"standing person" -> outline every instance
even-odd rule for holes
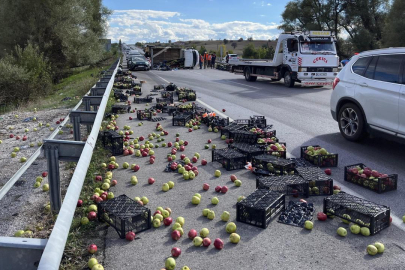
[[[199,62],[200,68],[201,70],[204,62],[204,58],[203,55],[200,55],[200,61]]]
[[[211,60],[211,68],[213,68],[214,70],[215,66],[216,56],[217,55],[213,54]]]
[[[209,69],[211,66],[211,64],[212,54],[209,54],[208,57],[208,65],[207,65]]]
[[[226,58],[226,63],[230,62],[229,61],[229,55],[227,51],[226,54],[226,56],[225,60]]]
[[[207,67],[208,61],[208,54],[206,51],[204,54],[204,69],[208,68]]]

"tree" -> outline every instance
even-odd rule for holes
[[[226,46],[224,44],[220,44],[222,45],[219,45],[218,50],[216,53],[216,54],[219,58],[221,55],[221,46],[222,48],[222,56],[224,57],[226,54]]]
[[[383,42],[384,46],[389,47],[405,47],[405,20],[404,16],[405,12],[405,2],[402,0],[394,0],[393,4],[389,13],[387,17],[387,21],[383,35]]]
[[[238,42],[244,41],[243,40],[242,36],[241,38],[238,39]]]
[[[253,37],[250,37],[246,40],[250,41],[253,41]]]
[[[249,44],[245,46],[243,50],[243,54],[242,57],[247,59],[251,59],[256,58],[257,53],[255,48],[253,44],[251,43],[249,43]]]
[[[171,44],[171,40],[168,40],[168,43]]]
[[[229,40],[225,39],[223,41],[224,44],[227,44],[229,42],[227,41]]]
[[[199,53],[200,55],[205,53],[207,50],[204,45],[201,45],[200,48]]]
[[[237,43],[235,42],[234,42],[230,45],[235,49],[237,47]]]
[[[122,46],[121,40],[120,38],[119,41],[118,46],[120,50]]]

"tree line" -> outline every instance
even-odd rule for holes
[[[343,56],[350,56],[355,52],[359,52],[384,47],[397,46],[405,46],[405,0],[394,0],[391,5],[391,0],[294,0],[288,2],[282,15],[282,23],[279,28],[287,32],[298,29],[303,30],[327,30],[332,31],[337,34],[338,41],[337,44],[338,53]]]
[[[107,18],[112,12],[102,5],[102,0],[13,0],[0,0],[0,103],[6,103],[12,100],[15,103],[21,103],[35,97],[45,95],[51,91],[51,85],[69,74],[70,68],[88,65],[93,65],[104,59],[104,44],[100,39],[105,36],[107,29]]]

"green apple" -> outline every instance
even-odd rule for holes
[[[97,264],[95,265],[90,269],[93,270],[104,270],[104,268],[101,264]]]
[[[138,183],[137,177],[136,176],[132,176],[131,179],[131,184],[133,185],[137,185]]]
[[[346,214],[344,214],[342,219],[341,219],[343,223],[348,224],[350,224],[350,219],[351,219],[350,215]]]
[[[191,269],[187,266],[184,266],[180,269],[183,270],[189,270]]]
[[[123,165],[122,165],[124,169],[128,169],[129,167],[129,163],[128,162],[124,162]]]
[[[162,187],[162,191],[167,192],[170,188],[168,183],[164,183]]]
[[[159,218],[155,218],[153,221],[153,225],[156,229],[157,228],[161,226],[161,220]]]
[[[115,197],[113,193],[114,192],[109,192],[107,195],[107,197],[109,200],[114,198]]]
[[[88,224],[89,223],[89,219],[86,217],[82,217],[81,220],[81,224],[84,225]]]
[[[88,266],[91,270],[92,268],[92,267],[98,264],[98,262],[96,258],[90,258],[88,262]]]
[[[184,225],[185,221],[184,217],[178,217],[176,220],[176,222],[180,224],[182,228]]]
[[[179,175],[180,174],[184,174],[184,172],[186,172],[185,168],[184,167],[180,167],[178,170]]]
[[[374,245],[368,245],[367,248],[367,252],[368,254],[373,256],[377,254],[378,252],[378,250],[376,246]]]
[[[212,210],[210,210],[207,215],[207,218],[211,220],[213,220],[215,217],[215,212]]]
[[[195,173],[193,171],[189,171],[189,179],[191,180],[195,178]]]
[[[147,204],[149,201],[147,197],[145,196],[144,195],[141,199],[141,200],[145,206],[146,204],[147,206]]]
[[[44,192],[49,191],[49,184],[47,184],[43,185],[43,188],[42,188]]]
[[[230,217],[230,213],[228,211],[224,211],[221,215],[221,220],[226,222],[228,221]]]
[[[402,218],[402,219],[405,224],[405,214]]]
[[[163,215],[159,214],[156,214],[154,217],[154,219],[160,219],[158,220],[163,221],[164,217],[163,219]]]
[[[174,186],[175,185],[173,181],[170,181],[166,184],[168,184],[170,189],[172,189]]]
[[[12,152],[11,155],[12,158],[14,158],[18,155],[14,152]]]
[[[239,202],[243,200],[244,198],[245,200],[245,196],[239,196],[237,200],[237,202]]]
[[[23,163],[27,161],[27,158],[25,157],[21,157],[20,160],[21,163]]]
[[[133,171],[133,168],[137,165],[135,163],[133,165],[132,163],[130,167]]]
[[[209,233],[209,230],[207,228],[203,228],[200,232],[201,233],[199,233],[202,238],[204,238],[208,237]]]
[[[209,145],[205,145],[205,149],[209,149]]]
[[[314,225],[312,221],[306,220],[304,224],[304,228],[308,230],[312,230]]]
[[[22,237],[22,236],[25,232],[22,230],[18,230],[14,235],[14,237]]]
[[[34,185],[34,189],[35,188],[41,187],[40,186],[41,183],[36,181]]]
[[[240,187],[242,185],[242,181],[238,179],[234,181],[234,185],[238,187]]]
[[[378,253],[383,253],[385,249],[384,243],[383,245],[381,242],[377,242],[373,245],[378,249]]]
[[[197,236],[193,239],[193,242],[194,246],[198,247],[202,245],[203,239],[201,237]]]
[[[164,208],[160,206],[156,208],[156,211],[160,211],[162,213],[164,209],[162,209]]]
[[[235,233],[231,233],[230,236],[230,242],[235,244],[239,243],[240,239],[240,235],[239,235]]]
[[[166,210],[162,210],[161,212],[163,217],[166,218],[170,216],[170,212]]]
[[[201,194],[197,193],[195,193],[194,196],[196,196],[200,198],[201,200]]]
[[[211,200],[211,203],[215,205],[217,205],[219,203],[219,199],[217,197],[213,197]]]
[[[196,158],[199,159],[200,157],[200,155],[197,151],[195,154],[194,152],[194,156],[198,157]]]
[[[370,235],[370,231],[369,228],[365,227],[362,227],[361,230],[361,234],[364,236],[369,236]]]
[[[176,222],[172,225],[172,231],[177,230],[182,227],[180,223]]]
[[[134,201],[141,201],[141,198],[140,197],[136,197],[135,196]]]
[[[217,177],[220,177],[221,175],[221,171],[220,170],[216,170],[214,174],[216,178]]]
[[[202,213],[204,217],[208,217],[207,216],[210,210],[208,209],[203,209]]]
[[[214,144],[212,144],[211,148],[214,149],[216,149],[216,145]]]
[[[189,180],[190,177],[188,172],[186,170],[183,174],[183,179],[185,180]]]
[[[176,266],[176,262],[174,258],[170,257],[171,258],[166,259],[165,264],[165,268],[168,270],[174,270]]]
[[[198,205],[200,202],[200,198],[196,196],[193,196],[191,202],[193,203],[191,204]]]
[[[101,188],[105,191],[109,189],[110,188],[110,184],[106,183],[103,183]]]
[[[36,179],[36,182],[40,182],[40,184],[43,180],[44,179],[40,176],[39,175]]]
[[[355,224],[350,227],[350,231],[354,234],[359,234],[361,230],[360,226],[359,226],[356,224]]]
[[[338,235],[341,235],[339,236],[345,237],[347,234],[347,230],[345,228],[341,227],[340,226],[337,230]]]
[[[226,229],[227,233],[232,233],[236,232],[237,227],[235,223],[234,222],[230,222],[226,225]]]
[[[92,211],[97,212],[97,206],[93,204],[91,205],[87,208],[88,213],[89,212]]]

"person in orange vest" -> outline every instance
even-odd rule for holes
[[[204,69],[206,69],[208,64],[208,54],[209,53],[205,52],[204,57]]]
[[[200,68],[201,70],[204,62],[204,58],[203,55],[200,55],[200,60],[199,65],[200,63]]]
[[[211,64],[212,54],[209,54],[208,57],[208,63],[207,64],[208,68],[211,68]]]

